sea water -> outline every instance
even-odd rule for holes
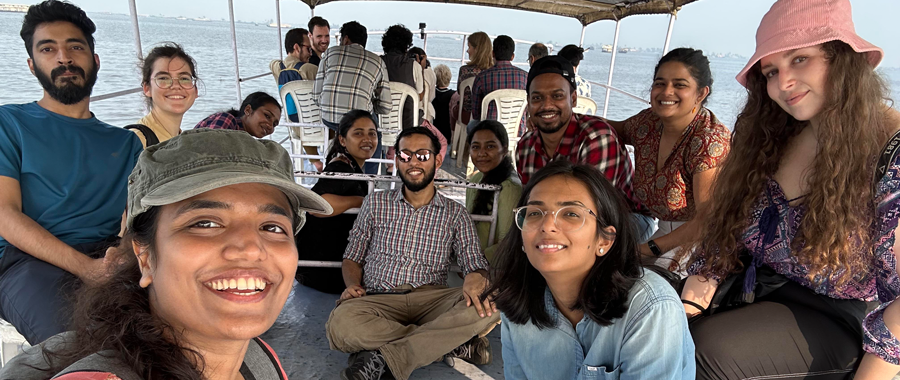
[[[184,118],[182,128],[189,129],[210,114],[236,107],[238,100],[235,83],[235,73],[228,22],[184,20],[169,18],[140,16],[139,21],[144,54],[162,42],[172,41],[181,44],[197,62],[200,96]],[[99,13],[89,13],[97,26],[96,51],[100,58],[101,65],[93,96],[139,87],[140,83],[139,62],[135,53],[133,30],[129,16]],[[0,98],[0,104],[31,102],[40,98],[43,90],[29,70],[26,61],[28,57],[19,34],[23,13],[0,13]],[[269,61],[280,57],[278,49],[283,49],[283,43],[279,39],[277,29],[260,24],[238,23],[236,29],[240,76],[247,77],[267,73]],[[733,79],[747,61],[739,59],[710,57],[714,81],[708,107],[731,129],[746,96],[743,88]],[[660,57],[659,53],[631,52],[617,54],[612,85],[644,99],[648,99],[654,67]],[[124,126],[135,122],[146,113],[143,93],[137,93],[91,103],[91,109],[98,118],[111,124]],[[445,64],[450,67],[455,81],[464,51],[462,39],[451,36],[432,35],[426,40],[429,57],[455,58],[453,62],[431,59],[432,65]],[[591,81],[606,83],[612,54],[590,49],[579,67],[579,75]],[[607,116],[614,120],[622,120],[648,107],[646,103],[612,91]],[[241,83],[241,92],[244,97],[254,91],[264,91],[278,98],[274,76],[268,75]],[[893,98],[900,100],[900,68],[879,68],[880,72],[891,86]],[[598,105],[598,114],[602,114],[606,90],[593,85],[592,97]],[[368,38],[367,49],[378,52],[382,50],[379,34]],[[525,60],[530,44],[516,44],[517,61]],[[283,128],[277,128],[274,137],[279,140],[287,134]],[[422,47],[424,42],[415,32],[414,45]],[[339,23],[346,20],[332,20]]]

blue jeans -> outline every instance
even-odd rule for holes
[[[73,274],[24,252],[12,245],[0,248],[0,312],[0,317],[13,325],[26,339],[31,345],[35,345],[54,335],[66,331],[71,319],[70,291],[79,281]],[[107,248],[115,244],[117,238],[112,238],[106,241],[73,245],[74,249],[93,257],[102,256]]]
[[[373,153],[373,158],[383,158],[382,137],[382,133],[379,129],[377,132],[378,140],[374,154]],[[364,164],[363,170],[365,174],[378,174],[378,169],[379,163],[374,163],[368,162]],[[334,130],[336,133],[336,137],[339,132],[339,124],[333,123],[322,119],[323,124],[325,124],[328,128]],[[378,124],[376,120],[376,128],[378,128]]]
[[[653,217],[637,213],[631,213],[635,225],[639,244],[643,244],[650,240],[651,236],[657,231],[657,220]]]

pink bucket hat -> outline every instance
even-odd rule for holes
[[[883,59],[883,50],[864,40],[856,34],[852,18],[850,0],[778,0],[764,16],[757,31],[756,38],[757,45],[756,51],[748,63],[735,79],[746,88],[746,76],[751,67],[764,57],[774,53],[812,46],[834,40],[839,40],[846,43],[859,53],[867,53],[867,59],[874,69]]]

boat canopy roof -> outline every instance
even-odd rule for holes
[[[640,14],[673,14],[682,6],[698,0],[403,0],[410,1],[444,3],[495,7],[537,12],[575,18],[585,26],[594,22],[604,20],[620,20],[625,17]],[[337,1],[353,1],[351,0],[299,0],[313,9],[317,6]]]

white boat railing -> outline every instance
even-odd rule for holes
[[[497,227],[500,192],[503,186],[455,180],[434,179],[435,186],[452,187],[493,191],[493,204],[491,215],[485,215],[469,214],[474,222],[489,222],[490,226],[487,246],[494,245]],[[353,173],[327,173],[296,171],[294,174],[295,178],[309,178],[343,180],[362,181],[367,182],[369,195],[373,193],[377,182],[388,182],[392,184],[401,183],[401,179],[395,175],[391,176]],[[314,267],[341,268],[341,261],[330,261],[298,260],[298,267]],[[359,208],[350,208],[343,213],[347,214],[359,214]],[[453,200],[464,204],[466,200],[447,197]]]

